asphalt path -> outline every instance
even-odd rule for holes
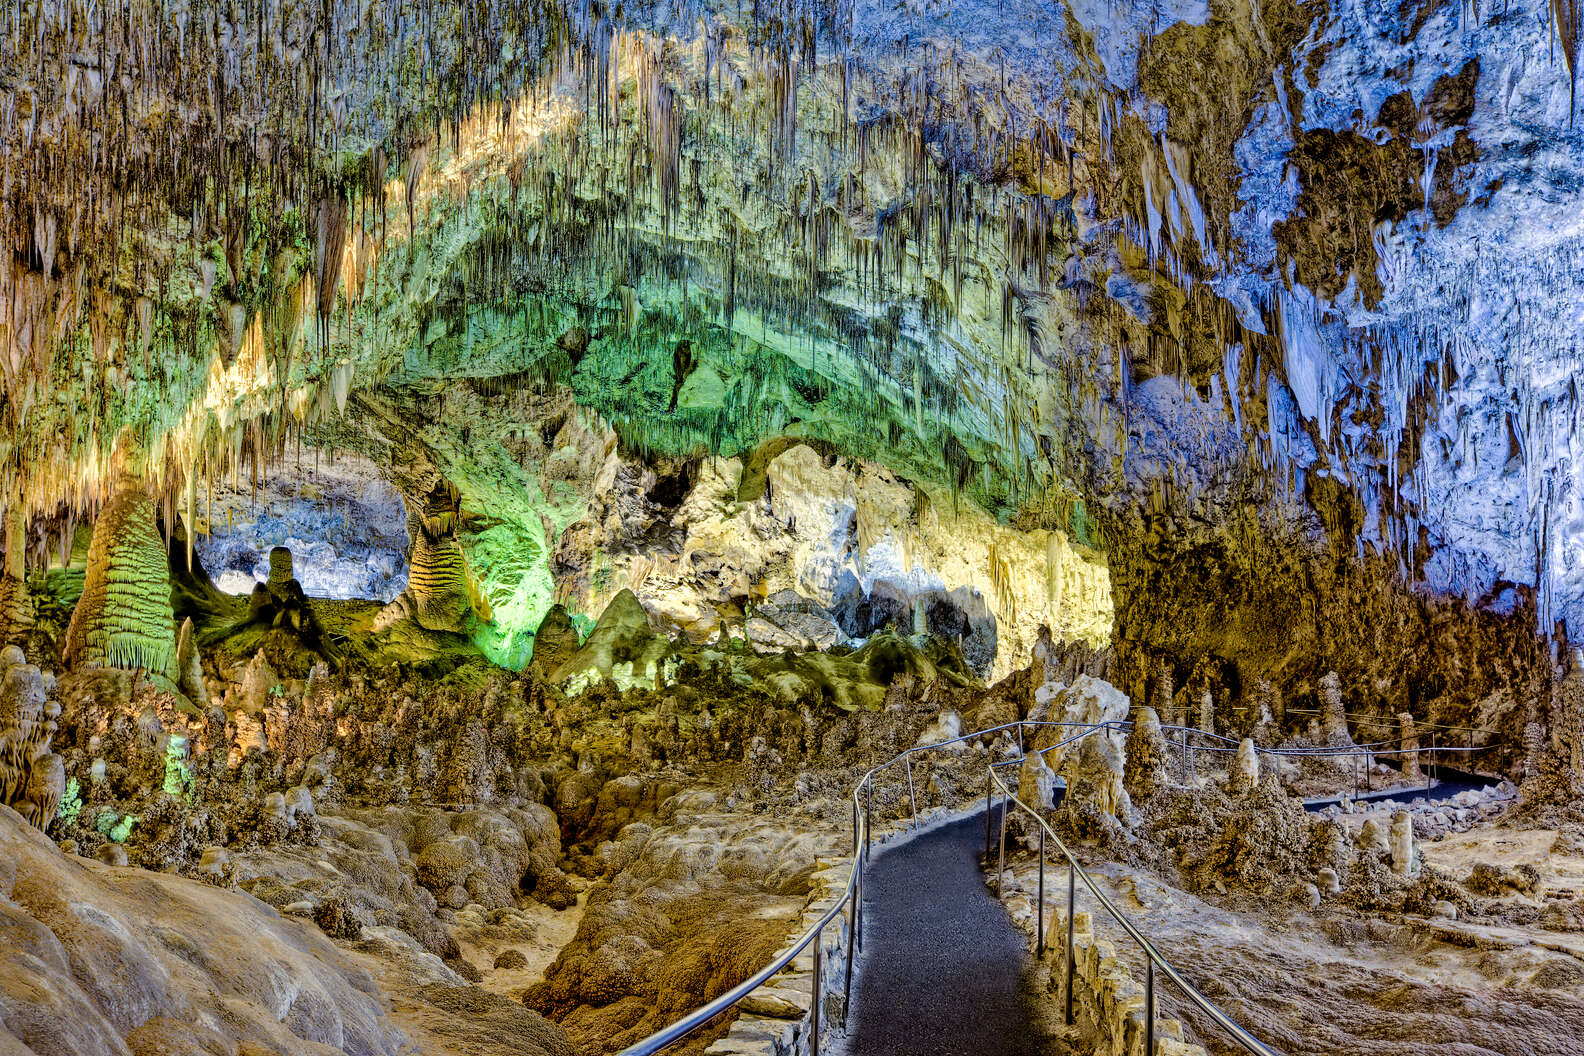
[[[1030,961],[1026,940],[988,888],[980,862],[985,840],[985,815],[983,811],[939,825],[884,849],[877,848],[865,874],[863,968],[855,978],[846,1052],[853,1056],[1032,1056],[1044,1052],[1024,997],[1021,974]]]

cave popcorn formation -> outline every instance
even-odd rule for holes
[[[770,4],[263,3],[37,0],[0,11],[0,510],[0,901],[19,923],[0,948],[0,1047],[36,1052],[620,1052],[771,963],[846,890],[854,781],[912,748],[862,803],[878,833],[933,827],[882,852],[892,865],[950,842],[998,773],[1032,809],[986,827],[990,886],[938,871],[917,911],[998,922],[934,951],[889,947],[882,918],[869,955],[946,977],[968,960],[1020,967],[1021,925],[1058,988],[910,1009],[879,972],[838,970],[852,936],[827,931],[822,994],[804,957],[688,1044],[719,1055],[813,1047],[799,1020],[817,1002],[823,1042],[875,1054],[916,1037],[972,1049],[1142,1047],[1141,965],[1103,911],[1036,905],[1045,824],[1181,970],[1256,1038],[1293,1055],[1478,1043],[1491,1051],[1541,1054],[1584,1034],[1584,471],[1576,446],[1584,307],[1584,155],[1577,0],[1377,5],[1350,0]],[[1155,1036],[1188,1052],[1233,1044],[1202,1007],[1173,991]],[[1077,1010],[1072,1034],[1038,1036],[1055,1014],[1022,1002]]]

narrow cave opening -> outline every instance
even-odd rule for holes
[[[206,509],[208,533],[199,532],[194,545],[216,586],[225,593],[244,596],[269,579],[271,550],[281,546],[292,552],[294,575],[309,598],[392,601],[406,588],[408,577],[407,511],[403,497],[369,458],[345,451],[320,453],[317,459],[287,460],[267,474],[256,489],[217,480]]]

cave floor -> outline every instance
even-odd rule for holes
[[[1467,1056],[1561,1056],[1579,1052],[1577,1039],[1584,1034],[1584,950],[1577,933],[1510,923],[1434,919],[1405,914],[1360,914],[1344,907],[1276,912],[1231,900],[1206,901],[1147,872],[1098,861],[1088,870],[1109,896],[1203,993],[1258,1037],[1290,1056],[1407,1056],[1427,1049]],[[1551,897],[1568,894],[1584,860],[1547,852],[1553,832],[1489,827],[1444,841],[1420,844],[1426,860],[1457,875],[1477,860],[1542,862],[1541,890]],[[1214,1056],[1242,1052],[1168,986],[1160,990],[1161,1018],[1184,1021]],[[1100,922],[1099,934],[1114,941],[1117,956],[1137,975],[1144,969],[1137,948],[1113,926]],[[1012,891],[1033,891],[1035,863],[1022,853],[1010,866]]]

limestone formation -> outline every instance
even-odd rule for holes
[[[1416,874],[1418,870],[1418,860],[1416,850],[1412,815],[1404,810],[1398,810],[1392,815],[1390,834],[1390,847],[1393,873],[1399,876],[1408,876]]]
[[[1360,850],[1367,853],[1375,854],[1389,852],[1392,846],[1388,832],[1374,817],[1367,818],[1360,829],[1357,839],[1357,844]]]
[[[120,471],[113,496],[95,523],[81,597],[72,615],[62,651],[63,659],[72,667],[112,667],[143,671],[172,680],[176,674],[176,631],[171,604],[171,584],[166,551],[155,523],[154,503],[142,483],[127,470]]]
[[[1351,744],[1344,705],[1342,700],[1339,677],[1335,671],[1326,673],[1319,682],[1320,724],[1321,737],[1327,744]]]
[[[1243,738],[1233,756],[1229,777],[1231,790],[1235,792],[1250,792],[1258,785],[1260,777],[1259,757],[1252,738]]]
[[[4,511],[4,561],[0,573],[0,644],[14,644],[23,642],[34,625],[34,607],[27,587],[25,562],[27,525],[23,506],[16,495]]]
[[[1141,707],[1137,711],[1125,745],[1126,764],[1124,774],[1124,784],[1131,797],[1137,800],[1146,800],[1167,782],[1167,746],[1156,710],[1151,707]]]
[[[203,675],[201,658],[199,654],[192,620],[188,618],[183,621],[178,637],[176,657],[177,685],[180,690],[195,707],[201,710],[207,709],[209,697]]]
[[[0,635],[66,672],[40,696],[21,654],[0,662],[0,793],[83,862],[0,816],[0,1048],[89,1054],[569,1051],[513,994],[568,1023],[582,1052],[614,1052],[746,978],[830,904],[855,773],[953,732],[1044,719],[1018,788],[1043,808],[1061,774],[1069,794],[1049,819],[1217,1002],[1294,1056],[1488,1044],[1540,1054],[1584,1036],[1579,967],[1556,949],[1584,930],[1574,858],[1584,846],[1584,516],[1580,511],[1579,305],[1584,303],[1584,133],[1575,118],[1581,0],[1488,4],[1326,2],[906,4],[155,3],[28,0],[0,13],[0,464],[6,469]],[[1343,693],[1358,716],[1488,727],[1478,768],[1526,772],[1522,805],[1492,790],[1366,821],[1387,774],[1349,745]],[[873,804],[879,831],[964,806],[1020,737],[1001,733],[885,771]],[[1084,921],[1077,1051],[1138,1052],[1142,983],[1109,923]],[[1558,860],[1525,889],[1452,884],[1474,857],[1508,861],[1543,845]],[[822,1039],[744,1018],[718,1052],[813,1050]],[[1208,1024],[1166,985],[1156,1055],[1181,1053]],[[388,1002],[315,926],[409,987]],[[804,993],[806,951],[760,1010]],[[1109,723],[1135,719],[1056,751],[1065,723]],[[1404,780],[1420,779],[1416,726],[1404,720]],[[385,1008],[420,1012],[412,1039],[387,1028]],[[1341,795],[1342,809],[1312,817],[1302,800]],[[217,538],[247,518],[241,550]]]
[[[470,633],[480,622],[487,623],[492,617],[488,601],[480,591],[455,530],[456,513],[454,509],[437,508],[425,513],[414,512],[409,517],[409,576],[407,588],[382,614],[381,626],[403,617],[410,618],[425,630],[454,633]]]
[[[1161,722],[1173,725],[1182,725],[1176,703],[1172,669],[1169,663],[1164,659],[1158,659],[1155,664],[1152,696],[1155,711],[1160,718]]]
[[[1424,778],[1419,757],[1419,739],[1417,734],[1413,714],[1403,711],[1397,717],[1399,722],[1402,776],[1405,782],[1414,785],[1423,784]]]
[[[65,788],[63,760],[51,750],[61,707],[50,696],[51,682],[36,666],[27,663],[20,650],[10,645],[0,655],[0,803],[12,807],[34,826],[43,830],[54,820]]]
[[[1256,730],[1263,733],[1266,741],[1273,744],[1281,742],[1285,726],[1285,701],[1280,691],[1270,680],[1261,678],[1255,681],[1251,702],[1256,710]]]
[[[286,546],[276,546],[270,550],[268,557],[268,573],[265,585],[267,590],[278,599],[284,599],[287,584],[295,580],[293,553]]]
[[[1101,815],[1127,822],[1131,811],[1131,800],[1124,783],[1124,752],[1118,738],[1108,734],[1098,734],[1084,739],[1076,752],[1068,751],[1061,772],[1067,781],[1066,802],[1076,809],[1094,811]]]
[[[1053,806],[1057,778],[1055,772],[1048,766],[1040,752],[1030,752],[1025,758],[1019,772],[1017,795],[1022,802],[1037,810],[1046,810]]]

